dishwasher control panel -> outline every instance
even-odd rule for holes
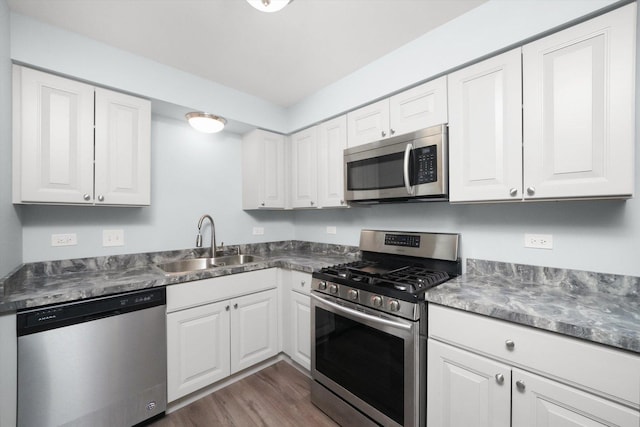
[[[166,304],[166,288],[155,288],[150,290],[143,290],[90,299],[71,302],[58,305],[20,311],[17,315],[17,335],[22,336],[41,331],[99,319],[129,312]]]

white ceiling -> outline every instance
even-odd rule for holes
[[[7,0],[12,11],[92,38],[122,49],[264,99],[286,108],[429,31],[481,4],[488,0],[295,0],[282,11],[275,13],[263,13],[254,9],[244,0]]]

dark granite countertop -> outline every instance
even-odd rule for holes
[[[426,297],[429,302],[570,336],[633,352],[640,353],[640,278],[470,259],[465,274],[428,291]],[[203,249],[182,250],[25,264],[0,282],[0,314],[27,308],[36,307],[146,288],[170,285],[266,268],[279,267],[311,273],[323,267],[356,259],[360,255],[356,247],[293,241],[233,246],[226,251],[260,255],[264,260],[239,266],[223,267],[182,274],[167,275],[156,266],[164,262],[206,256]]]
[[[157,265],[165,262],[205,256],[205,251],[200,249],[173,251],[44,262],[25,264],[0,282],[0,314],[26,308],[30,308],[141,289],[175,284],[268,268],[279,267],[311,273],[315,270],[323,267],[356,259],[359,255],[357,247],[322,244],[294,241],[234,246],[226,248],[227,253],[234,254],[237,249],[242,253],[248,253],[261,256],[263,260],[242,265],[216,268],[182,274],[167,275]]]
[[[467,263],[467,273],[428,291],[427,300],[433,303],[566,335],[633,352],[640,353],[640,278],[635,277],[486,261],[469,259]]]

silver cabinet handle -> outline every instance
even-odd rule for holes
[[[313,206],[314,204],[314,202],[312,201],[310,201],[310,205]]]
[[[227,311],[231,310],[230,309],[230,306],[226,306],[225,309]]]
[[[535,187],[530,186],[530,187],[527,188],[527,193],[530,197],[531,196],[535,195]]]
[[[404,171],[403,169],[404,176],[404,182],[406,190],[409,195],[413,195],[414,188],[410,185],[409,166],[410,154],[413,149],[413,145],[410,143],[408,143],[405,149],[404,158]]]
[[[99,201],[102,202],[104,201],[104,197],[103,195],[99,195],[98,198]]]
[[[385,131],[381,131],[381,136],[384,137],[386,136],[386,132]]]
[[[304,280],[299,283],[301,283],[301,287],[304,287],[306,283]]]
[[[85,194],[84,193],[83,198],[85,201],[89,201],[91,197],[89,194]]]
[[[234,309],[237,309],[238,308],[238,304],[236,302],[234,305]]]
[[[393,135],[394,135],[396,131],[392,128],[390,130],[390,134]]]
[[[344,205],[345,201],[344,200],[340,200],[340,204],[343,205]]]
[[[499,373],[495,375],[495,379],[498,384],[502,385],[504,382],[504,375],[500,373]]]
[[[505,341],[506,348],[509,350],[513,350],[515,346],[515,344],[513,340],[508,339],[508,340]]]
[[[524,382],[525,381],[520,380],[516,381],[516,387],[518,391],[523,392],[525,391],[526,387],[526,386]]]
[[[517,196],[518,192],[519,191],[515,188],[511,188],[509,192],[510,196],[515,197]]]

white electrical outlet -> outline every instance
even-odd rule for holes
[[[57,247],[58,246],[70,246],[77,245],[77,235],[74,233],[69,233],[65,234],[55,234],[51,235],[51,246]]]
[[[553,236],[549,234],[525,234],[524,241],[525,239],[524,246],[529,248],[546,249],[553,249]]]
[[[124,231],[121,229],[114,230],[103,230],[103,247],[121,246],[125,245],[124,244]]]
[[[334,226],[327,226],[326,229],[326,233],[329,234],[335,235],[337,232],[337,228]]]
[[[262,227],[253,227],[253,235],[264,235],[264,228]]]

